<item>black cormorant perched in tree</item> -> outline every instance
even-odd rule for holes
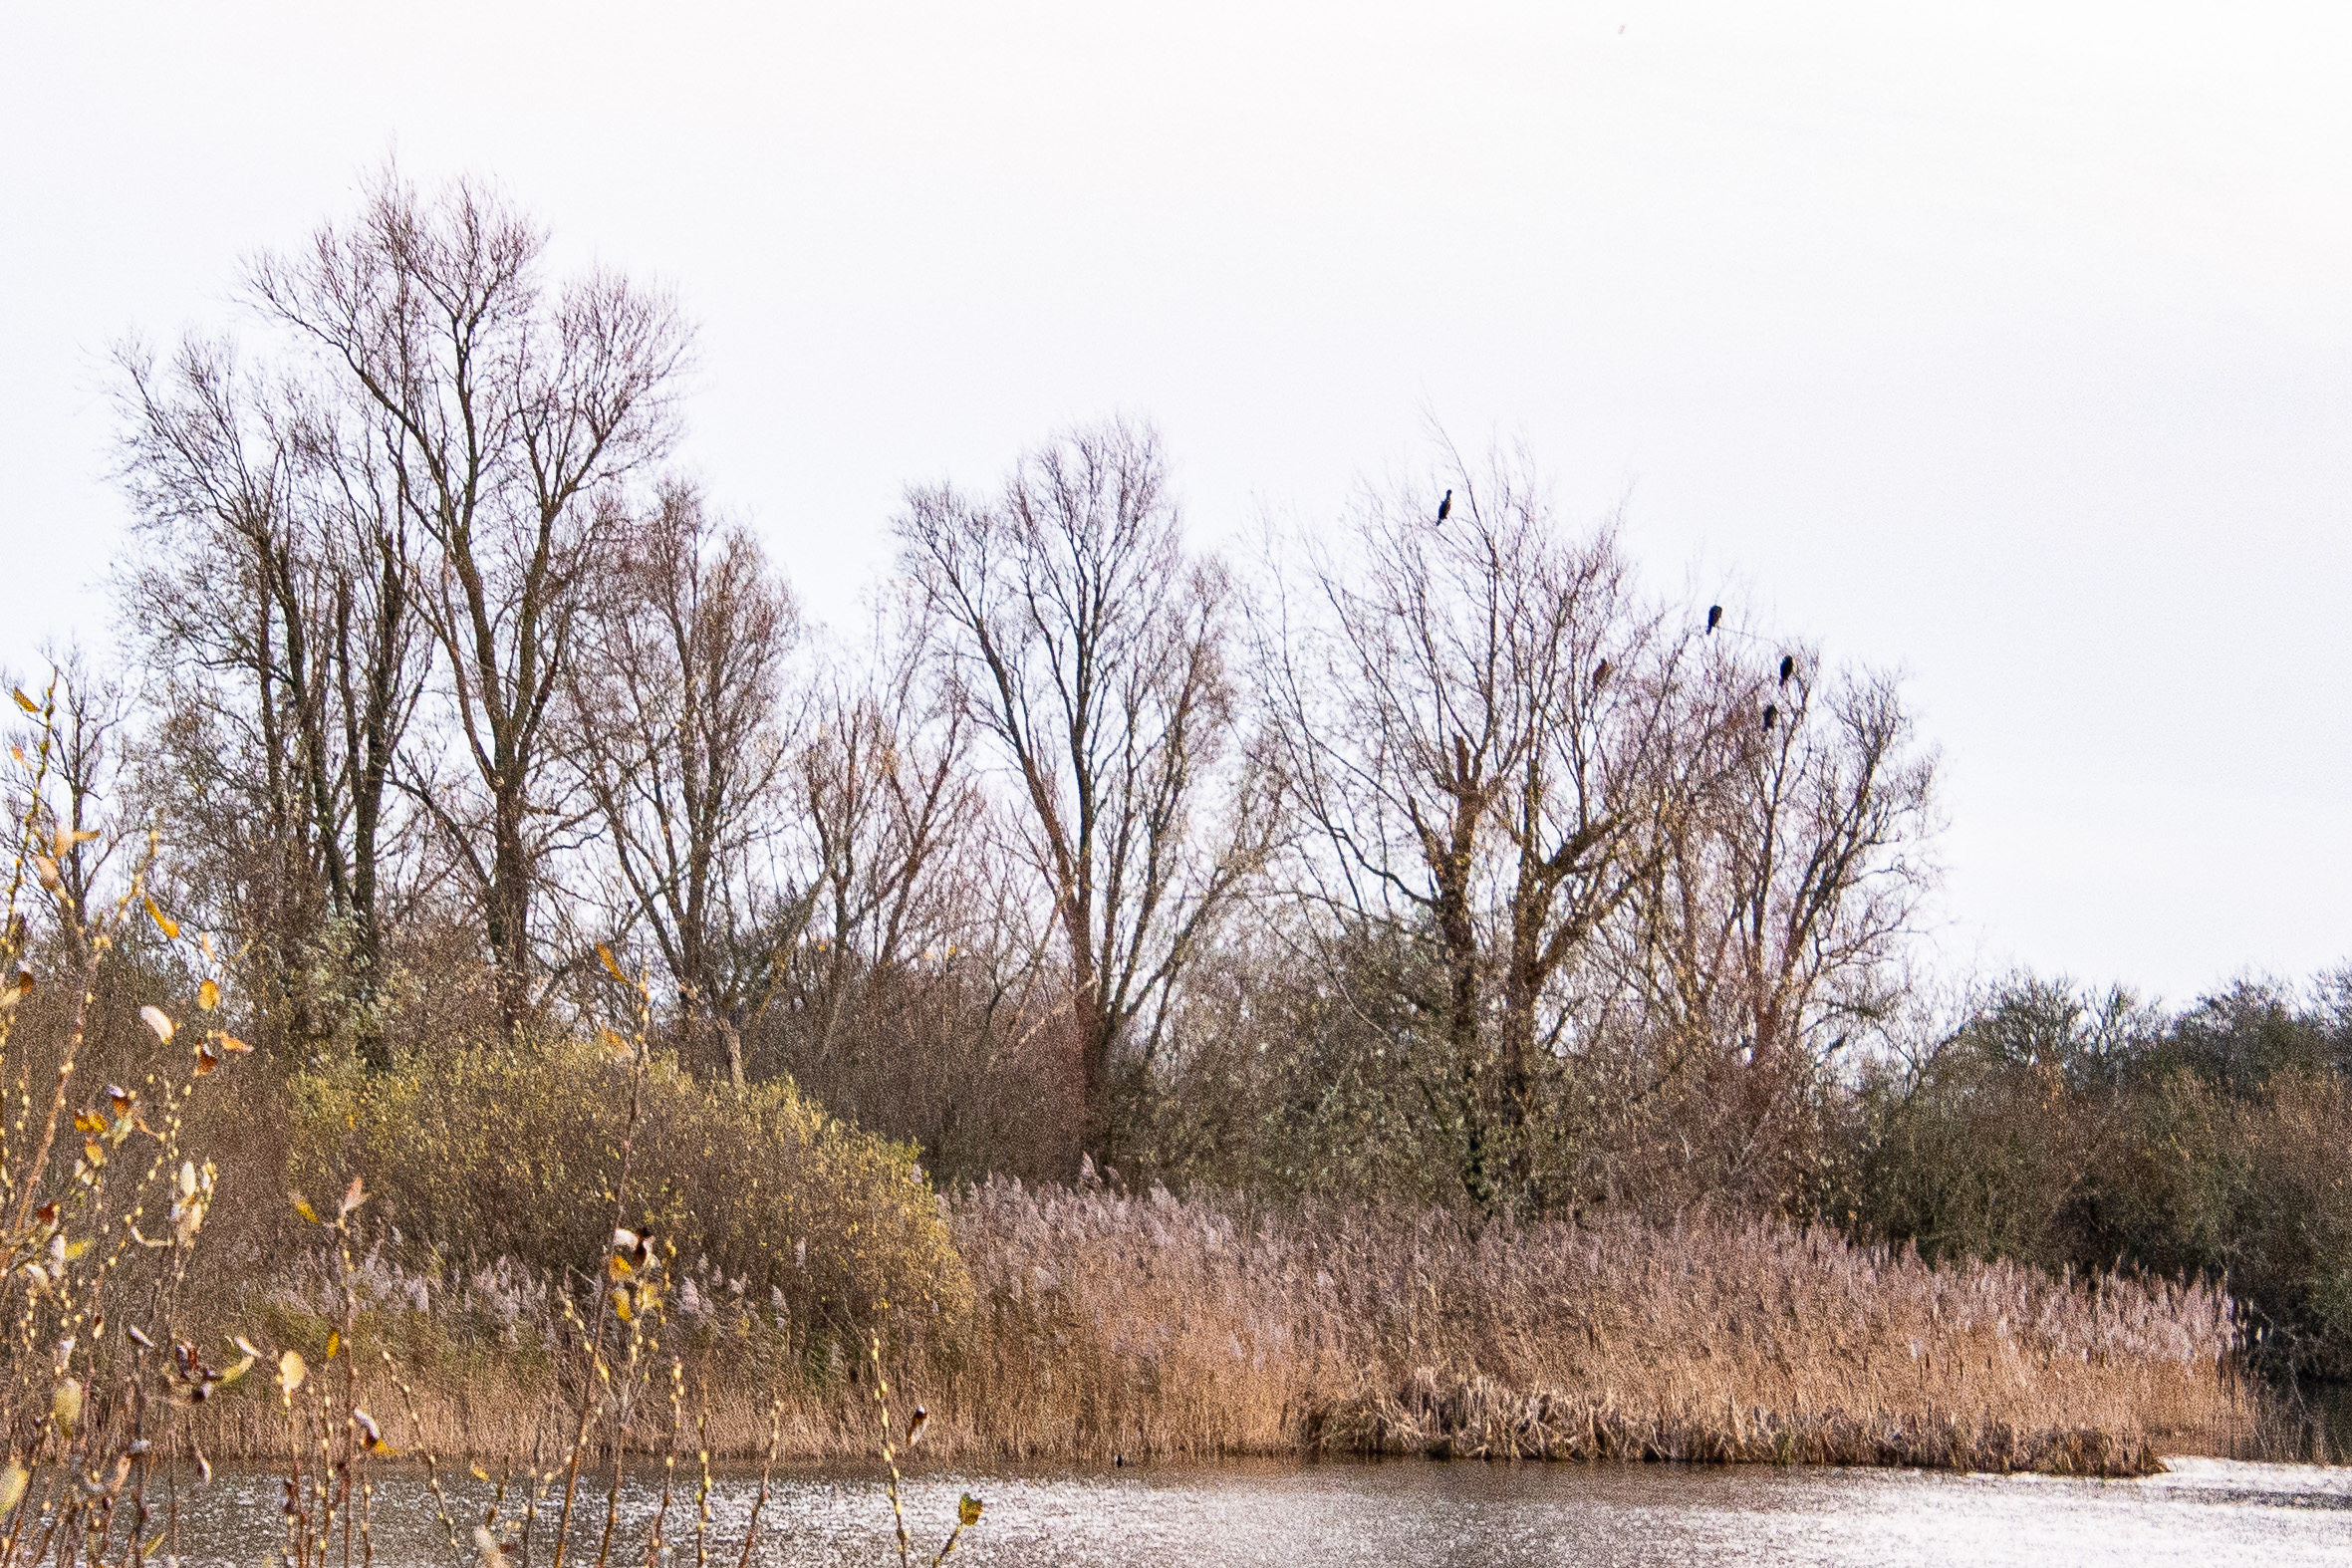
[[[1778,678],[1781,685],[1785,686],[1794,673],[1796,665],[1793,655],[1784,655],[1779,667]]]
[[[1771,730],[1777,717],[1777,704],[1768,703],[1763,710],[1762,719],[1762,727],[1767,732]]]
[[[1596,664],[1592,678],[1593,688],[1597,691],[1606,681],[1612,670],[1612,665],[1610,660],[1603,658]]]
[[[1722,607],[1718,605],[1709,606],[1706,623],[1706,631],[1710,634],[1718,628],[1722,615]]]
[[[1451,504],[1451,491],[1449,487],[1445,492],[1437,513],[1437,522],[1441,524],[1448,518]]]

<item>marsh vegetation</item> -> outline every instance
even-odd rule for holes
[[[855,627],[811,627],[756,537],[667,468],[693,336],[668,297],[607,273],[552,277],[539,229],[483,185],[418,194],[388,170],[354,216],[246,269],[241,333],[119,354],[123,481],[138,526],[116,576],[125,642],[23,680],[5,780],[15,835],[4,948],[5,1561],[124,1561],[167,1534],[212,1459],[285,1463],[283,1529],[298,1564],[368,1547],[373,1465],[416,1464],[460,1558],[707,1549],[713,1463],[903,1453],[1028,1460],[1308,1453],[1864,1463],[2138,1475],[2164,1452],[2286,1451],[2300,1439],[2277,1391],[2344,1371],[2352,1326],[2345,988],[2244,984],[2177,1014],[2028,975],[1953,994],[1924,978],[1917,926],[1934,883],[1937,766],[1895,680],[1746,615],[1654,594],[1609,527],[1564,526],[1525,453],[1455,453],[1243,565],[1196,546],[1154,432],[1119,420],[1052,436],[988,489],[916,488],[895,520],[902,570]],[[618,1525],[632,1456],[661,1465],[658,1509]],[[456,1476],[493,1489],[478,1539],[445,1499]]]

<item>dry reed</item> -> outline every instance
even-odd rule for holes
[[[2231,1301],[2211,1287],[2116,1277],[2070,1279],[2007,1263],[1949,1265],[1773,1221],[1482,1223],[1445,1211],[1315,1209],[1252,1213],[1235,1203],[997,1180],[942,1199],[977,1304],[954,1321],[904,1322],[886,1376],[931,1413],[925,1448],[938,1456],[1060,1460],[1314,1452],[1904,1464],[2104,1474],[2148,1472],[2161,1452],[2241,1451],[2252,1441],[2258,1411],[2229,1372],[2237,1340]],[[716,1452],[756,1454],[780,1419],[779,1450],[798,1459],[846,1458],[872,1452],[872,1375],[861,1344],[829,1344],[688,1268],[670,1294],[668,1339],[682,1357]],[[556,1344],[543,1288],[495,1270],[437,1285],[392,1270],[374,1285],[373,1331],[420,1346],[417,1318],[506,1327],[419,1384],[420,1440],[452,1452],[525,1455],[557,1401],[534,1343]],[[230,1403],[205,1414],[210,1452],[269,1453],[273,1427]],[[625,1440],[659,1447],[652,1417]]]
[[[1773,1221],[1701,1221],[1666,1230],[1631,1220],[1484,1225],[1447,1211],[1311,1210],[1241,1222],[1213,1202],[988,1184],[957,1200],[955,1229],[984,1304],[966,1365],[942,1384],[941,1413],[1001,1450],[1026,1455],[1342,1451],[1889,1463],[2109,1472],[2147,1470],[2158,1452],[2234,1446],[2254,1414],[2227,1374],[2235,1339],[2231,1302],[2210,1287],[2118,1278],[2076,1281],[2005,1263],[1949,1266]]]

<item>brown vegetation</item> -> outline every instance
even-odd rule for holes
[[[2227,1368],[2235,1338],[2229,1301],[2210,1288],[2121,1279],[2063,1280],[2007,1263],[1949,1266],[1768,1221],[1487,1224],[1442,1211],[1332,1209],[1251,1213],[1246,1205],[991,1181],[942,1202],[974,1293],[969,1310],[893,1311],[892,1378],[930,1411],[926,1445],[939,1455],[1044,1461],[1293,1453],[1869,1463],[2111,1474],[2146,1473],[2161,1452],[2245,1450],[2256,1441],[2258,1413]],[[858,1343],[841,1327],[815,1334],[714,1267],[683,1269],[668,1319],[721,1452],[760,1452],[772,1400],[783,1400],[783,1452],[803,1458],[851,1458],[872,1449]],[[519,1268],[418,1277],[376,1264],[370,1327],[448,1371],[421,1377],[425,1435],[448,1451],[527,1457],[555,1392],[537,1357],[468,1354],[463,1330],[511,1343],[517,1327],[552,1344],[550,1293]],[[271,1316],[282,1336],[323,1342],[328,1315],[316,1294],[279,1288]],[[273,1452],[269,1422],[224,1408],[206,1428],[217,1450]]]
[[[19,1300],[0,1415],[8,1439],[0,1562],[72,1541],[94,1563],[161,1545],[154,1493],[213,1456],[265,1456],[286,1465],[289,1553],[305,1562],[369,1529],[371,1463],[413,1451],[458,1550],[436,1455],[501,1466],[502,1527],[551,1530],[557,1556],[602,1513],[597,1561],[609,1561],[629,1453],[666,1454],[663,1500],[646,1547],[657,1554],[682,1451],[715,1455],[840,1457],[882,1449],[897,1510],[897,1449],[927,1428],[933,1452],[1023,1459],[1297,1452],[1922,1463],[2129,1475],[2156,1467],[2159,1444],[2248,1446],[2260,1424],[2230,1380],[2236,1321],[2227,1298],[2199,1284],[2053,1281],[2013,1264],[1938,1265],[1768,1219],[1578,1223],[1435,1208],[1281,1206],[990,1180],[935,1200],[910,1151],[842,1126],[785,1083],[754,1089],[685,1073],[650,1039],[653,992],[597,949],[621,1021],[576,1044],[506,1032],[495,1044],[404,1055],[385,1070],[352,1053],[257,1088],[291,1123],[278,1164],[238,1147],[260,1189],[231,1236],[198,1245],[225,1188],[195,1140],[227,1130],[189,1112],[244,1045],[217,1025],[219,953],[143,892],[143,860],[111,905],[77,900],[61,866],[82,831],[45,820],[55,706],[19,698],[43,718],[18,866],[52,898],[73,985],[56,999],[22,967],[24,925],[0,920],[11,970],[0,1042],[65,999],[71,1007],[9,1054],[20,1072],[0,1187],[13,1206],[4,1289]],[[192,1008],[137,1008],[156,1068],[93,1091],[82,1056],[130,1061],[108,1015],[195,978]],[[918,1402],[902,1437],[890,1386]]]
[[[2211,1290],[2121,1281],[2066,1283],[2005,1264],[1955,1269],[1769,1221],[1489,1224],[1444,1211],[1314,1210],[1243,1217],[1213,1202],[989,1184],[954,1199],[955,1231],[982,1301],[970,1364],[942,1388],[941,1410],[986,1443],[1014,1453],[1308,1451],[1882,1461],[1893,1430],[1902,1461],[2064,1467],[2087,1452],[2120,1469],[2144,1466],[2151,1446],[2199,1447],[2234,1441],[2245,1418],[2222,1364],[2233,1342],[2228,1301]],[[1974,1445],[1939,1451],[1930,1433],[1977,1434]],[[1990,1447],[1982,1434],[2012,1433],[2013,1447]]]

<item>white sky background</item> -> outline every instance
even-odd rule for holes
[[[1467,447],[1525,436],[1578,524],[1627,501],[1628,539],[1660,589],[1743,590],[1763,620],[1816,637],[1830,654],[1899,665],[1947,768],[1943,953],[1955,970],[2016,961],[2184,997],[2249,966],[2298,975],[2352,955],[2352,14],[2331,6],[1930,7],[1570,5],[1124,6],[563,6],[10,5],[0,16],[0,659],[21,670],[43,634],[109,640],[103,578],[124,514],[110,482],[105,351],[118,337],[227,325],[239,259],[349,211],[360,174],[394,150],[411,176],[493,175],[556,230],[560,251],[671,283],[704,330],[686,461],[725,507],[754,521],[818,615],[843,623],[889,562],[886,521],[908,481],[991,482],[1018,448],[1065,422],[1123,408],[1162,424],[1199,538],[1333,515],[1361,479],[1428,460],[1428,416]]]

